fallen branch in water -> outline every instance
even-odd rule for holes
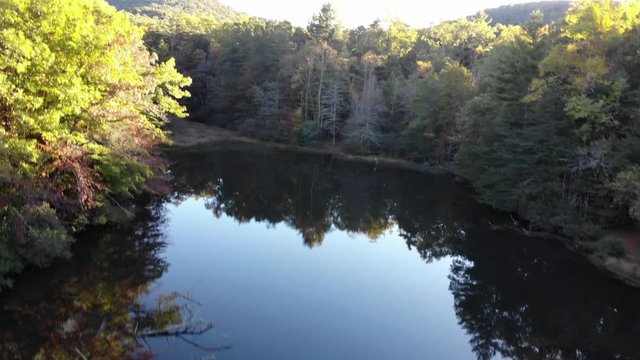
[[[183,324],[177,326],[173,326],[165,329],[155,330],[147,330],[137,335],[142,338],[159,337],[165,337],[192,336],[196,336],[201,335],[209,331],[214,328],[213,323],[200,322]]]
[[[177,338],[178,338],[186,343],[195,347],[202,350],[212,352],[218,352],[231,349],[231,345],[227,344],[228,345],[223,345],[212,347],[206,347],[188,339],[181,335],[178,335]]]
[[[148,345],[146,341],[147,338],[156,338],[160,337],[169,338],[176,338],[198,349],[210,352],[218,352],[230,349],[231,345],[228,344],[210,347],[198,343],[187,338],[187,336],[199,336],[213,329],[214,325],[210,323],[200,322],[196,324],[182,325],[177,327],[154,331],[148,331],[138,335],[140,339],[141,339]]]

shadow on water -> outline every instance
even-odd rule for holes
[[[169,265],[160,256],[166,246],[163,233],[165,220],[163,203],[159,202],[148,203],[130,224],[87,230],[73,250],[75,255],[71,261],[60,262],[45,270],[30,269],[17,279],[15,287],[0,296],[0,359],[152,359],[154,355],[145,345],[145,340],[152,337],[167,336],[171,337],[204,333],[211,328],[212,324],[187,317],[193,302],[189,297],[174,293],[161,295],[150,304],[140,302],[152,283],[165,273]]]
[[[131,224],[94,230],[82,235],[88,240],[78,242],[74,258],[43,271],[29,271],[16,281],[15,288],[0,295],[0,359],[29,359],[39,354],[44,358],[153,358],[140,335],[162,335],[162,331],[185,323],[185,310],[191,300],[178,294],[163,295],[154,303],[142,303],[152,284],[167,271],[168,263],[161,257],[165,247],[165,202],[177,204],[192,197],[204,198],[208,209],[217,216],[228,215],[242,223],[252,221],[270,224],[285,224],[299,232],[306,247],[319,247],[329,232],[336,231],[365,234],[373,241],[389,230],[397,228],[409,250],[416,251],[427,263],[447,257],[454,258],[449,277],[458,322],[470,336],[472,349],[480,360],[499,356],[515,359],[640,359],[640,291],[622,284],[593,268],[579,256],[550,241],[526,238],[510,232],[492,230],[490,224],[507,220],[506,216],[476,203],[465,188],[446,175],[433,176],[405,169],[335,160],[331,157],[282,151],[251,145],[228,144],[176,150],[169,153],[175,192],[168,198],[151,204]],[[189,330],[206,330],[206,325]]]
[[[225,214],[243,222],[254,221],[272,224],[286,224],[299,232],[306,246],[320,246],[327,232],[335,230],[366,234],[374,240],[388,229],[396,225],[409,249],[415,249],[427,263],[445,257],[454,257],[449,277],[459,324],[470,334],[472,348],[480,360],[498,356],[517,359],[640,359],[640,291],[622,284],[588,264],[584,259],[552,241],[528,238],[506,231],[496,231],[489,225],[507,221],[509,216],[491,210],[475,202],[466,188],[453,182],[453,177],[446,175],[431,176],[405,169],[333,160],[331,156],[310,155],[252,146],[226,144],[172,152],[172,173],[175,178],[174,202],[196,195],[206,199],[207,207],[217,216]]]

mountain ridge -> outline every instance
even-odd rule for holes
[[[564,18],[571,5],[571,1],[561,1],[542,1],[517,4],[505,5],[498,7],[483,10],[491,20],[491,24],[495,25],[499,23],[505,25],[514,25],[523,24],[527,22],[532,11],[537,10],[541,10],[544,15],[544,23],[549,23],[556,22]]]
[[[107,0],[108,3],[120,10],[128,11],[134,13],[140,13],[150,15],[158,15],[168,11],[179,11],[192,14],[204,14],[214,16],[221,19],[233,19],[238,17],[242,14],[229,6],[221,3],[217,0]]]
[[[239,17],[243,14],[217,0],[107,0],[108,3],[121,10],[153,16],[160,16],[173,11],[177,11],[192,14],[204,14],[213,16],[218,18],[231,20]],[[567,11],[571,5],[571,1],[564,0],[556,1],[541,1],[517,4],[512,4],[483,10],[489,17],[492,25],[500,24],[509,25],[525,24],[533,10],[541,10],[544,14],[544,23],[557,22],[565,17]]]

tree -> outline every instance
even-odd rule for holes
[[[629,156],[628,148],[637,148],[638,136],[636,131],[637,119],[633,109],[637,107],[637,101],[633,94],[638,90],[630,86],[629,80],[637,75],[620,71],[620,64],[627,61],[610,55],[616,52],[622,42],[639,25],[640,2],[617,3],[612,1],[578,1],[571,8],[567,17],[567,25],[563,29],[563,34],[567,42],[554,47],[540,65],[540,79],[533,84],[534,91],[529,98],[533,101],[558,88],[562,96],[566,120],[574,126],[580,142],[568,157],[566,161],[573,197],[580,201],[572,200],[586,219],[599,224],[613,222],[621,218],[622,209],[607,205],[615,195],[611,193],[611,181],[620,174],[629,171],[637,162],[634,156]]]
[[[308,32],[314,40],[328,42],[336,35],[336,31],[338,24],[336,13],[335,9],[331,3],[326,3],[322,5],[320,12],[314,15],[313,16],[307,27]]]
[[[197,93],[189,104],[206,120],[244,131],[261,138],[305,144],[324,141],[353,143],[358,150],[399,156],[434,164],[447,162],[471,181],[485,203],[527,217],[533,227],[549,229],[576,236],[587,236],[602,227],[626,223],[637,218],[637,179],[640,149],[638,115],[640,80],[639,1],[582,0],[573,2],[564,22],[549,23],[565,12],[567,4],[537,4],[504,8],[494,11],[513,25],[494,25],[485,13],[441,23],[424,29],[414,29],[398,20],[387,22],[379,21],[347,31],[342,29],[331,4],[324,5],[305,28],[249,17],[223,22],[210,17],[171,11],[158,20],[139,15],[136,20],[155,31],[146,37],[165,59],[175,55],[178,67],[197,79],[191,89]],[[523,8],[531,10],[528,21],[521,20]],[[0,165],[0,179],[6,177],[8,165]],[[537,8],[551,10],[546,15]]]
[[[459,62],[459,64],[472,70],[480,56],[488,52],[496,36],[494,28],[489,24],[489,20],[486,14],[481,13],[471,18],[444,22],[427,30],[422,36],[421,42],[426,45],[426,49],[417,55],[421,59],[428,60],[437,65],[439,69],[447,63],[448,59]]]
[[[286,100],[284,97],[284,92],[278,82],[268,82],[259,87],[255,87],[255,101],[257,109],[257,119],[246,120],[240,128],[240,131],[255,137],[267,140],[279,140],[283,138],[283,128],[282,123],[284,119]]]
[[[383,55],[385,51],[385,31],[380,20],[376,20],[367,27],[360,26],[355,29],[350,30],[349,35],[348,47],[350,52],[355,56],[359,58],[365,54],[370,52],[377,55]]]
[[[479,71],[478,87],[480,92],[465,108],[463,115],[468,143],[463,145],[458,158],[460,169],[472,182],[484,201],[495,207],[521,214],[538,225],[551,226],[548,221],[560,213],[565,213],[566,208],[561,208],[563,169],[556,159],[566,155],[575,140],[561,116],[561,107],[558,96],[547,96],[538,103],[522,102],[538,72],[538,64],[548,52],[548,39],[530,36],[530,32],[519,29],[514,39],[501,42],[487,57]]]
[[[321,113],[323,130],[329,133],[332,143],[335,147],[337,137],[341,131],[342,123],[341,123],[349,109],[349,98],[347,74],[343,64],[338,63],[336,68],[330,74],[326,82],[325,89],[321,99]]]
[[[389,26],[386,32],[386,53],[393,59],[400,59],[406,56],[414,50],[418,35],[418,31],[410,27],[399,19],[395,19]]]
[[[337,51],[326,43],[322,41],[308,43],[298,51],[285,58],[283,62],[283,77],[289,79],[293,95],[299,107],[296,111],[298,115],[298,125],[302,142],[322,140],[324,130],[331,132],[335,125],[337,131],[337,125],[343,115],[344,99],[344,89],[346,78],[347,64],[345,59],[340,56]],[[328,120],[332,124],[326,124]]]
[[[0,242],[17,254],[17,262],[46,265],[52,257],[68,255],[69,229],[78,228],[88,220],[86,214],[93,209],[111,204],[113,198],[125,198],[149,189],[147,182],[159,169],[152,151],[154,145],[168,141],[161,128],[167,112],[184,118],[186,110],[175,100],[189,95],[183,88],[191,81],[176,72],[173,59],[159,64],[155,55],[148,52],[142,42],[142,31],[131,23],[126,15],[118,12],[101,0],[61,0],[54,6],[42,1],[7,0],[0,2],[0,70],[0,163],[5,173],[0,189],[7,196],[0,204]]]
[[[380,132],[380,128],[382,120],[382,113],[384,109],[382,93],[375,73],[376,67],[380,65],[381,61],[380,57],[369,53],[364,55],[360,62],[361,78],[356,82],[352,83],[351,87],[352,97],[352,107],[351,116],[347,121],[344,131],[344,135],[347,141],[357,145],[364,151],[369,151],[372,146],[378,146],[382,144],[382,135]]]
[[[458,114],[466,103],[472,98],[472,77],[470,71],[458,64],[449,65],[437,74],[432,73],[419,83],[417,91],[411,105],[411,113],[414,118],[409,125],[405,133],[408,150],[413,158],[423,160],[427,159],[438,162],[451,161],[461,141],[460,136],[460,127],[458,123]]]
[[[620,46],[637,26],[637,3],[615,3],[611,1],[578,1],[570,8],[566,24],[561,30],[562,42],[549,37],[554,35],[537,19],[526,25],[515,41],[504,43],[496,48],[484,63],[479,84],[482,93],[467,106],[470,134],[466,136],[471,140],[459,157],[461,168],[473,181],[485,201],[496,207],[516,212],[541,228],[559,230],[571,236],[595,237],[602,227],[627,222],[634,217],[635,201],[634,170],[639,158],[630,154],[638,149],[637,117],[634,113],[637,108],[636,85],[628,81],[636,76],[627,56],[618,57]],[[624,196],[630,201],[620,201]]]

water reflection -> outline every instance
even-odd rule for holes
[[[327,233],[334,230],[366,234],[373,241],[388,229],[397,226],[409,249],[415,249],[426,262],[447,256],[455,258],[449,278],[459,324],[471,335],[471,345],[478,359],[490,359],[497,356],[516,359],[640,359],[640,292],[612,280],[560,245],[538,239],[528,239],[513,233],[492,230],[490,225],[506,220],[506,216],[491,211],[473,201],[464,188],[453,183],[450,176],[431,176],[395,168],[338,161],[329,156],[310,155],[237,145],[196,149],[174,153],[172,171],[175,178],[175,202],[194,196],[206,199],[207,208],[217,216],[225,214],[241,222],[257,221],[272,224],[286,224],[299,232],[305,244],[310,247],[320,246]]]
[[[333,157],[286,152],[247,145],[221,145],[171,152],[174,192],[169,198],[150,203],[132,224],[94,230],[84,235],[88,240],[79,242],[73,261],[60,263],[46,271],[29,271],[17,280],[15,288],[0,295],[0,359],[61,358],[121,359],[150,358],[155,355],[146,347],[143,337],[190,334],[208,330],[210,323],[189,318],[189,307],[195,302],[186,295],[170,293],[149,301],[148,291],[170,266],[163,258],[166,247],[166,202],[177,204],[194,197],[204,199],[207,208],[216,217],[229,216],[241,223],[253,221],[274,225],[285,224],[298,232],[305,245],[311,248],[321,246],[327,234],[334,231],[364,234],[374,241],[390,230],[399,233],[410,251],[415,251],[426,263],[452,257],[448,280],[458,323],[469,335],[474,358],[485,359],[500,357],[515,359],[640,359],[640,292],[612,280],[558,244],[491,229],[507,217],[477,204],[463,186],[455,184],[451,176],[427,176],[418,172],[389,167],[337,161]],[[219,347],[198,343],[198,338],[184,337],[200,352],[217,352]]]
[[[494,242],[501,246],[499,253],[478,241],[468,241],[464,251],[464,256],[453,263],[450,278],[450,289],[454,295],[456,312],[460,323],[472,337],[471,344],[479,359],[489,359],[496,354],[513,359],[637,359],[640,355],[638,336],[640,332],[638,291],[611,281],[571,254],[554,248],[553,244],[523,247],[517,242],[506,240]]]
[[[461,187],[453,186],[450,176],[427,177],[417,172],[338,161],[329,156],[318,156],[258,149],[248,150],[246,145],[238,145],[238,151],[228,147],[173,154],[174,164],[171,168],[175,181],[175,198],[176,202],[194,196],[207,198],[207,207],[218,216],[223,213],[242,222],[256,221],[272,224],[286,224],[298,230],[307,246],[319,246],[330,229],[366,234],[373,240],[396,223],[405,234],[409,245],[418,246],[418,242],[431,244],[420,248],[443,257],[447,252],[446,239],[464,237],[464,228],[483,220],[475,217],[487,209],[478,207]]]
[[[164,274],[169,266],[160,256],[166,245],[163,233],[164,216],[162,203],[153,202],[139,213],[133,223],[122,226],[112,226],[105,232],[105,228],[97,228],[87,232],[74,250],[75,255],[72,261],[59,263],[45,271],[33,270],[27,272],[17,279],[15,288],[4,292],[0,300],[0,359],[142,359],[153,358],[152,352],[144,346],[144,338],[160,336],[172,336],[180,332],[193,332],[200,333],[208,330],[211,325],[192,321],[183,315],[190,305],[180,294],[161,295],[154,303],[144,304],[139,300],[148,290],[150,284]]]

